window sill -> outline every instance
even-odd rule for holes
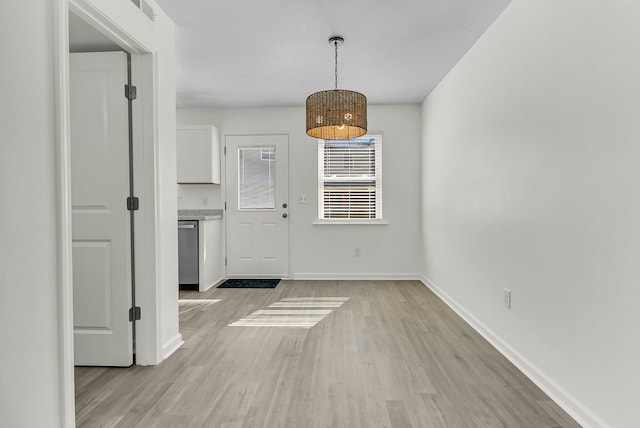
[[[380,219],[376,220],[317,220],[313,222],[313,225],[388,225],[389,223],[388,221]]]

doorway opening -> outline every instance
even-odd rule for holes
[[[85,0],[58,3],[58,48],[59,144],[59,183],[61,254],[60,324],[62,353],[61,370],[63,381],[61,393],[65,419],[71,427],[75,418],[74,402],[75,360],[80,364],[120,366],[158,364],[163,358],[164,349],[159,348],[157,313],[157,261],[154,257],[158,226],[155,188],[158,179],[157,174],[156,86],[157,64],[156,56],[143,44]],[[77,360],[77,338],[114,336],[116,317],[107,310],[117,307],[117,320],[126,326],[128,336],[124,347],[127,360],[115,362]],[[108,85],[111,72],[90,66],[78,75],[72,76],[76,56],[118,57],[117,75],[124,78],[110,96]],[[118,144],[111,147],[107,137],[100,135],[91,144],[74,146],[74,133],[89,135],[114,120],[125,123],[118,131]],[[110,201],[111,182],[98,179],[107,177],[113,166],[123,180],[115,186],[123,192]],[[100,227],[94,228],[81,217],[108,215],[110,211],[118,211],[118,220],[96,222]],[[116,275],[126,282],[125,292],[116,297],[108,283],[115,280]],[[137,86],[137,102],[126,98],[125,87]],[[117,100],[124,105],[114,117],[109,113],[111,100]],[[108,229],[117,236],[117,240],[97,235],[99,228]],[[101,115],[82,117],[86,113],[77,98],[88,104],[86,111],[100,111]],[[91,284],[82,294],[72,284],[79,281]],[[131,227],[130,219],[133,209],[140,207],[136,212],[135,229]],[[91,300],[92,293],[101,296],[104,303],[97,304]],[[73,179],[84,174],[88,179],[77,184]],[[73,328],[74,319],[83,321],[82,328]],[[135,321],[141,312],[135,306],[145,308],[140,321]],[[133,321],[139,333],[134,337]],[[72,300],[72,294],[81,298]]]

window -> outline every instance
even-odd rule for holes
[[[275,148],[238,148],[238,208],[241,210],[250,210],[275,209]]]
[[[319,176],[318,203],[319,211],[318,216],[320,220],[331,220],[352,222],[378,220],[382,220],[382,156],[381,149],[382,137],[378,135],[365,135],[365,136],[349,140],[318,140],[318,168]]]

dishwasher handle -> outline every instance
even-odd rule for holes
[[[186,225],[178,225],[178,229],[193,229],[197,226],[194,224],[190,224]]]

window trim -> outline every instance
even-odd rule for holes
[[[384,225],[389,224],[383,216],[382,167],[382,133],[371,133],[353,139],[353,140],[370,138],[375,140],[375,170],[374,177],[354,177],[354,181],[375,181],[375,194],[376,198],[375,207],[376,218],[323,218],[324,210],[324,183],[333,181],[329,178],[322,176],[324,164],[325,148],[326,140],[322,139],[318,139],[318,157],[317,164],[318,172],[317,176],[318,180],[318,205],[316,221],[313,222],[314,225]]]

